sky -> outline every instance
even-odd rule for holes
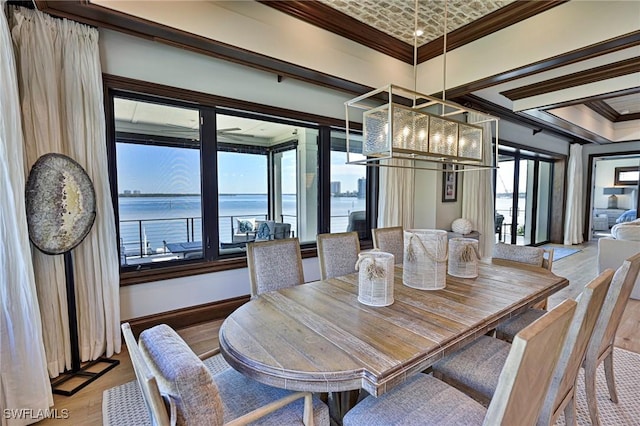
[[[126,190],[133,191],[137,190],[143,193],[179,193],[200,194],[200,176],[199,151],[195,149],[179,149],[159,146],[117,143],[118,192],[122,193]],[[265,155],[251,155],[223,152],[218,152],[218,187],[220,193],[267,193],[267,161]],[[366,176],[365,166],[357,165],[346,165],[346,153],[332,152],[331,159],[332,181],[341,181],[341,191],[357,191],[357,179]],[[282,167],[283,173],[283,193],[296,194],[296,172],[294,151],[283,153]]]

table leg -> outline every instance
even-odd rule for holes
[[[328,395],[328,405],[331,423],[331,425],[342,425],[342,420],[347,411],[353,407],[359,401],[360,395],[360,390],[351,390],[353,391],[331,392]]]

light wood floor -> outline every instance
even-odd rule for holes
[[[120,360],[120,364],[115,368],[71,397],[54,395],[54,408],[59,410],[69,409],[69,419],[47,419],[36,424],[40,426],[56,425],[93,426],[102,424],[102,392],[111,387],[134,380],[134,374],[125,346],[122,352],[113,357]],[[566,277],[570,280],[570,286],[550,298],[549,305],[554,306],[566,297],[575,297],[581,290],[597,274],[597,242],[591,242],[584,245],[573,247],[583,249],[577,253],[554,262],[553,269],[555,274]],[[640,325],[640,301],[630,300],[617,333],[615,345],[634,352],[640,353],[640,336],[638,332]],[[214,321],[180,330],[180,334],[196,353],[201,353],[218,345],[218,331],[222,321]]]

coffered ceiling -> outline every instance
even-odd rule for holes
[[[215,10],[256,23],[291,23],[291,17],[410,65],[417,64],[427,75],[443,56],[466,61],[457,65],[464,71],[486,68],[492,70],[479,77],[467,77],[448,84],[445,97],[529,127],[535,132],[544,131],[576,142],[603,144],[640,140],[640,1],[592,0],[523,1],[499,0],[419,0],[416,23],[415,0],[302,0],[238,2],[216,0],[207,2],[175,2],[177,8],[192,8],[199,3],[198,10]],[[323,72],[304,63],[279,59],[272,49],[270,54],[211,37],[211,28],[217,29],[212,16],[204,34],[195,32],[185,14],[175,26],[170,16],[159,21],[152,8],[128,6],[137,2],[99,0],[83,1],[40,1],[35,2],[38,8],[50,13],[152,39],[312,83],[354,94],[361,94],[374,88],[357,79],[341,76],[333,72]],[[413,34],[416,27],[425,32],[415,43]],[[273,17],[279,12],[289,20]],[[517,61],[510,61],[513,55],[523,56]],[[299,32],[296,36],[303,40],[306,34]],[[193,19],[201,20],[201,16],[191,13]],[[445,7],[447,12],[445,45]],[[327,37],[314,42],[329,42]]]

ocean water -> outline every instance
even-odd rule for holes
[[[202,241],[201,196],[176,196],[172,197],[119,197],[120,234],[121,242],[128,255],[140,254],[140,243],[147,248],[147,254],[163,249],[165,240],[168,243],[192,241]],[[268,201],[266,194],[235,194],[220,196],[218,205],[220,238],[221,242],[231,242],[234,222],[236,218],[266,218]],[[365,200],[352,197],[333,197],[331,201],[331,232],[346,231],[349,212],[365,209]],[[292,229],[297,236],[296,209],[296,194],[286,194],[282,196],[284,222],[292,224]]]

